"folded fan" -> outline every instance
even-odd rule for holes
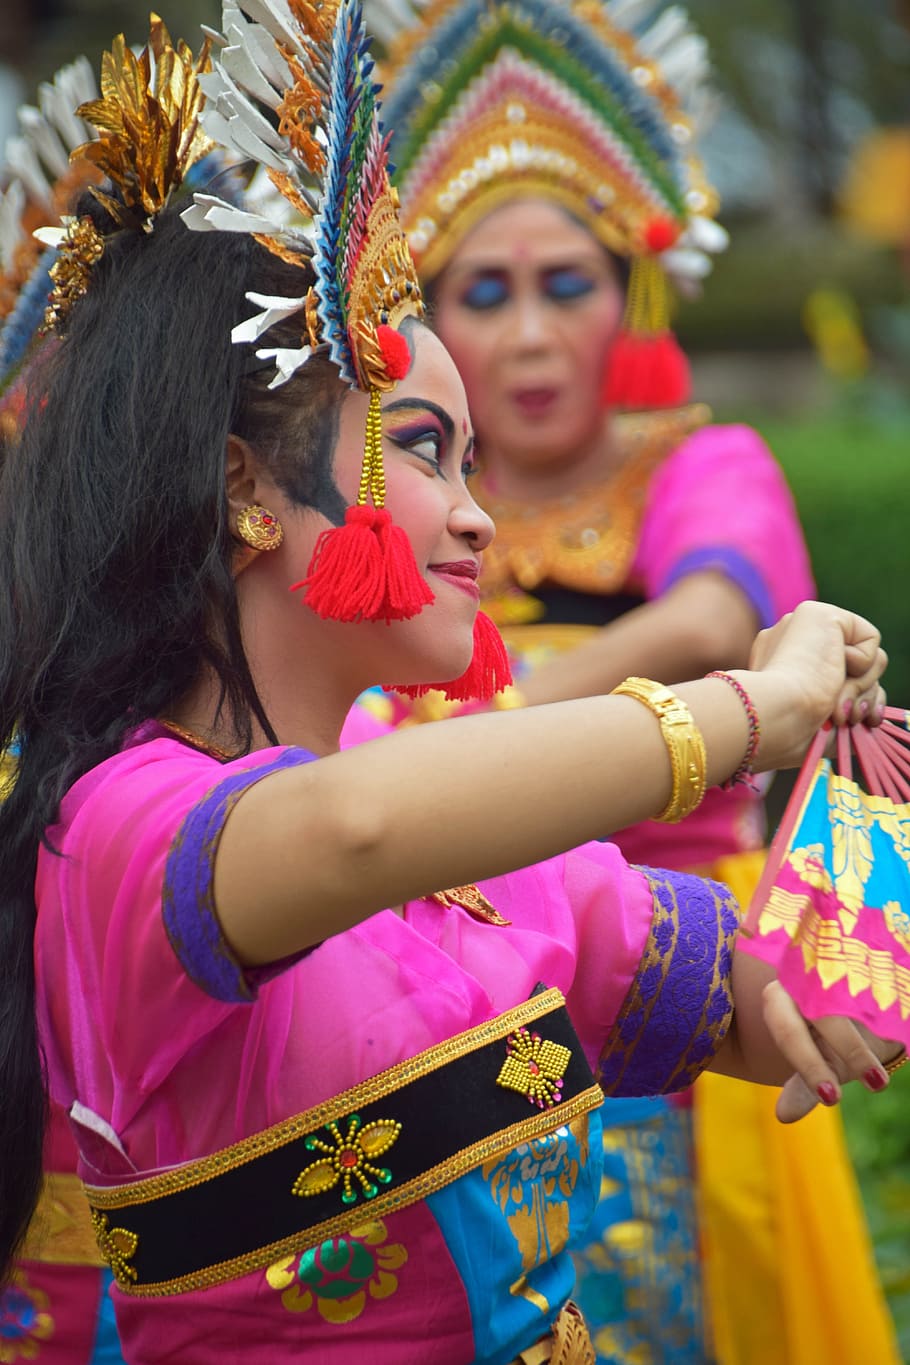
[[[818,734],[805,760],[744,922],[740,949],[773,965],[780,980],[808,1019],[840,1013],[866,1024],[875,1034],[910,1045],[910,713],[886,707],[884,723],[876,729],[859,726],[838,729],[833,760],[824,756],[830,739],[830,723]],[[853,777],[856,764],[862,777],[862,785]]]

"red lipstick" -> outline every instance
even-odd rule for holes
[[[547,415],[559,396],[559,391],[555,388],[544,386],[513,391],[511,397],[514,404],[527,419],[538,419]]]
[[[477,584],[480,568],[478,561],[471,559],[457,561],[432,564],[428,566],[429,570],[438,576],[445,579],[460,590],[478,600],[480,595],[479,588]]]

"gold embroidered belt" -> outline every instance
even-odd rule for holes
[[[212,1155],[133,1183],[112,1187],[86,1187],[99,1246],[123,1291],[140,1296],[175,1294],[222,1283],[422,1200],[472,1169],[595,1108],[603,1100],[558,990],[541,988],[530,1000],[383,1072],[309,1110]]]

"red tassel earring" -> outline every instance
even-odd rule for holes
[[[688,362],[669,325],[670,301],[666,275],[658,256],[672,245],[678,234],[676,225],[669,220],[658,219],[650,223],[645,233],[645,252],[633,259],[623,326],[610,352],[602,395],[604,406],[640,409],[676,406],[687,402],[691,395],[691,377]]]
[[[411,685],[396,685],[390,689],[415,699],[423,696],[432,690],[440,690],[447,700],[455,702],[479,701],[488,702],[497,694],[512,685],[511,669],[505,645],[493,621],[484,612],[478,612],[474,626],[474,648],[471,663],[460,677],[453,681]]]
[[[364,457],[357,503],[346,509],[344,525],[327,530],[319,537],[305,578],[291,586],[291,591],[305,590],[304,603],[323,618],[344,622],[411,619],[435,599],[432,591],[419,570],[405,530],[394,524],[385,504],[385,484],[382,450],[380,391],[374,386],[370,390]],[[389,380],[396,381],[407,374],[411,357],[405,339],[390,326],[380,325],[375,332]]]

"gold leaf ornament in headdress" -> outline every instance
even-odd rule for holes
[[[81,107],[78,114],[99,128],[101,136],[72,153],[93,163],[120,189],[123,203],[96,189],[93,193],[120,226],[152,229],[152,218],[165,207],[171,195],[181,184],[189,168],[215,146],[202,129],[199,116],[204,98],[197,77],[211,68],[210,54],[211,40],[206,37],[197,60],[182,39],[175,48],[163,20],[151,14],[149,42],[137,57],[127,45],[122,34],[115,38],[110,51],[103,55],[100,81],[102,97]]]
[[[99,137],[74,149],[70,161],[88,163],[120,190],[117,197],[93,185],[89,190],[121,229],[152,231],[155,216],[165,208],[174,192],[180,188],[189,169],[215,147],[202,128],[199,117],[204,99],[198,75],[211,69],[210,39],[206,38],[197,59],[182,40],[175,47],[163,21],[154,12],[150,18],[149,41],[137,57],[120,34],[103,57],[100,78],[101,97],[81,105],[76,113],[99,130]],[[54,285],[47,314],[48,326],[60,326],[76,301],[87,291],[92,268],[104,251],[104,238],[89,218],[65,219],[63,229],[43,229],[35,234],[39,240],[58,249],[60,256],[51,273]]]

